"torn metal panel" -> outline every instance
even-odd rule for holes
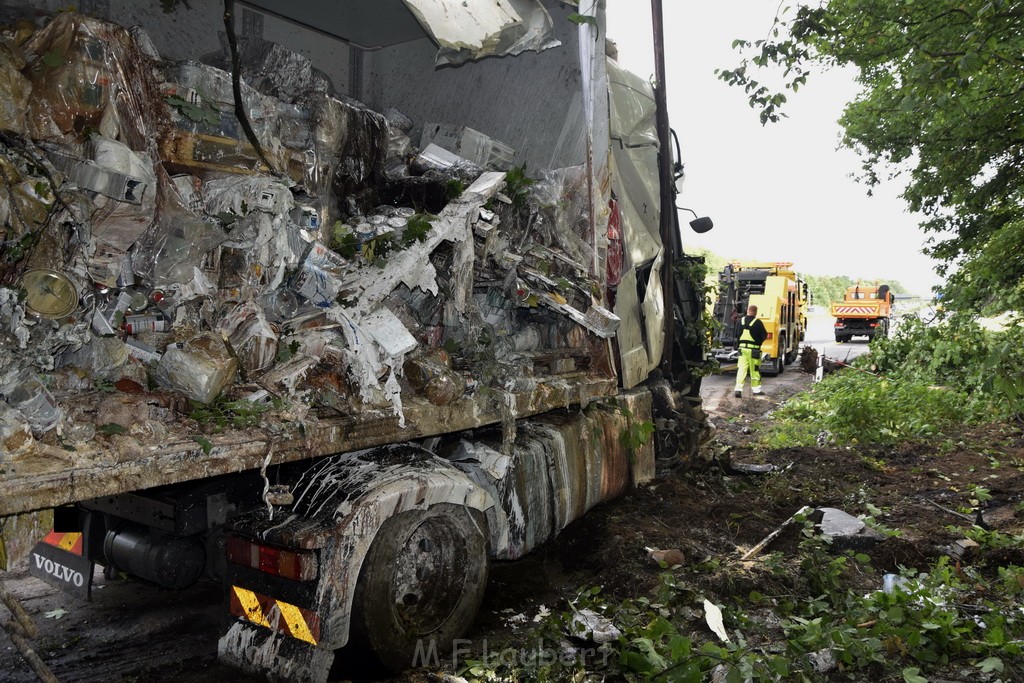
[[[402,0],[440,48],[436,65],[455,65],[489,56],[517,55],[526,50],[540,51],[561,45],[553,36],[551,17],[538,0],[495,0],[491,2],[470,4],[459,0]]]
[[[611,151],[614,164],[615,190],[622,215],[622,225],[628,260],[626,264],[641,267],[656,257],[661,247],[660,228],[660,182],[658,172],[658,142],[655,127],[655,104],[651,84],[622,69],[613,60],[607,60],[609,84]]]

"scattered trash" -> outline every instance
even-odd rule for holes
[[[60,607],[55,609],[44,612],[44,618],[58,620],[62,618],[67,615],[68,611]]]
[[[959,561],[969,561],[976,557],[980,550],[980,545],[973,539],[959,539],[953,542],[950,547],[950,555],[955,559]]]
[[[767,474],[780,470],[777,466],[767,463],[763,464],[749,463],[735,463],[730,460],[729,467],[730,472],[741,474],[753,474],[760,475]]]
[[[623,634],[610,620],[589,609],[574,610],[568,627],[570,636],[599,644],[615,641]]]
[[[808,657],[816,672],[823,674],[827,673],[835,669],[838,664],[835,656],[831,648],[826,648],[818,651],[809,653]]]
[[[706,599],[703,602],[703,607],[705,614],[705,620],[708,626],[715,635],[722,641],[728,643],[730,640],[724,626],[724,621],[722,612],[720,608]]]
[[[175,429],[194,439],[193,405],[261,398],[265,425],[279,414],[281,425],[389,407],[404,427],[404,404],[415,399],[446,407],[481,389],[505,392],[509,381],[587,371],[621,323],[598,294],[584,166],[540,172],[533,180],[512,167],[517,151],[471,126],[473,121],[416,122],[394,108],[379,114],[358,101],[334,93],[332,83],[307,58],[267,41],[242,42],[241,101],[263,153],[253,148],[235,116],[235,98],[228,56],[210,55],[212,64],[161,59],[145,33],[73,12],[60,12],[17,47],[0,44],[0,140],[2,242],[0,254],[0,369],[0,432],[7,455],[60,440],[78,454],[97,433],[93,419],[102,409],[132,437],[159,440]],[[458,64],[473,54],[512,54],[555,46],[549,14],[536,1],[502,2],[495,44],[441,46],[445,63]],[[443,37],[450,28],[435,2],[417,2],[429,25]],[[131,408],[162,411],[150,428],[131,418]],[[111,399],[110,394],[140,397],[137,403]],[[61,55],[61,62],[46,66],[46,54]]]
[[[883,576],[883,592],[889,594],[893,593],[897,589],[906,590],[909,582],[906,578],[896,574],[888,573]]]
[[[654,548],[647,548],[648,555],[656,564],[660,565],[664,564],[670,567],[683,566],[686,561],[685,556],[681,550],[677,549],[672,549],[662,550]]]
[[[817,509],[822,516],[818,524],[821,534],[827,539],[831,539],[832,547],[837,550],[866,549],[886,538],[883,534],[868,527],[864,521],[835,508],[826,507]]]

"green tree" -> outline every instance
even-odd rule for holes
[[[835,66],[852,67],[863,90],[846,108],[840,122],[845,131],[844,144],[860,152],[864,172],[861,179],[870,187],[887,177],[903,176],[908,184],[903,195],[912,211],[923,213],[922,227],[929,235],[927,250],[943,263],[939,271],[948,277],[943,293],[948,305],[991,311],[1024,309],[1024,99],[1024,3],[1001,0],[830,0],[784,9],[765,40],[733,42],[744,57],[737,68],[718,71],[721,80],[744,88],[764,124],[783,117],[787,91],[797,91],[815,70]],[[784,78],[783,88],[773,88],[759,81],[758,68],[769,68]]]

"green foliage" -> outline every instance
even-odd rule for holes
[[[352,231],[350,227],[340,221],[336,221],[331,232],[331,240],[330,245],[333,250],[343,257],[350,260],[355,258],[358,253],[359,245],[358,239]]]
[[[448,200],[452,200],[460,196],[465,190],[467,186],[461,179],[454,178],[445,182],[445,195]]]
[[[49,68],[58,68],[64,65],[66,61],[63,54],[60,52],[54,50],[46,52],[42,57],[41,60],[44,65]]]
[[[193,401],[191,407],[190,418],[197,421],[201,425],[209,427],[213,432],[219,432],[229,427],[236,428],[243,428],[257,426],[261,422],[263,414],[273,407],[277,408],[282,405],[278,400],[269,405],[245,400],[230,401],[222,397],[210,404],[204,404]]]
[[[193,122],[202,123],[209,125],[217,125],[220,121],[220,114],[218,110],[211,105],[207,104],[208,100],[200,95],[202,104],[197,105],[176,95],[168,95],[165,99],[169,106],[173,107],[178,110],[181,114]]]
[[[526,176],[526,164],[513,168],[506,173],[504,191],[505,194],[511,199],[513,207],[518,210],[526,208],[528,196],[531,188],[537,181]]]
[[[212,452],[213,446],[212,442],[208,439],[202,436],[197,436],[193,438],[200,446],[204,454],[204,455],[208,455]]]
[[[106,423],[98,427],[97,430],[100,434],[108,436],[126,434],[128,430],[123,426],[116,423]]]
[[[713,262],[709,262],[706,255],[683,255],[675,264],[677,277],[689,280],[692,285],[697,308],[700,312],[699,316],[686,321],[686,344],[706,350],[711,347],[714,335],[721,324],[714,316],[712,307],[717,290],[717,273],[720,268],[713,269]],[[701,374],[708,374],[717,370],[718,362],[711,358],[705,367],[692,369]]]
[[[598,26],[597,18],[593,16],[576,13],[573,13],[568,16],[568,20],[578,25],[587,24],[596,27]]]
[[[936,436],[943,429],[955,424],[977,421],[987,416],[982,405],[963,391],[934,386],[921,380],[881,378],[850,370],[829,375],[808,393],[788,401],[775,415],[775,419],[764,434],[764,441],[769,447],[814,446],[819,432],[829,432],[833,441],[839,445],[863,443],[893,443]]]
[[[860,443],[892,443],[903,440],[933,437],[954,425],[1019,418],[1024,412],[1024,381],[1018,368],[1024,367],[1024,347],[1016,340],[1017,331],[993,332],[983,329],[970,315],[958,314],[930,325],[915,317],[905,316],[889,337],[872,340],[871,353],[854,361],[855,368],[871,368],[879,377],[851,369],[830,375],[808,392],[790,400],[775,414],[775,419],[762,436],[768,447],[813,446],[819,433],[826,430],[837,445]]]
[[[847,288],[856,284],[873,285],[887,284],[894,294],[904,294],[908,292],[903,285],[897,281],[889,279],[875,280],[860,278],[855,279],[846,275],[830,276],[808,275],[804,273],[803,278],[808,285],[814,304],[827,307],[830,303],[843,300]]]
[[[828,651],[836,661],[835,679],[921,681],[941,673],[946,666],[973,667],[984,673],[1017,671],[1022,663],[1023,619],[1019,617],[1022,569],[1014,566],[1000,567],[995,580],[970,567],[956,567],[944,556],[925,571],[903,570],[901,586],[889,594],[877,589],[868,592],[851,577],[859,574],[880,588],[882,579],[874,572],[869,555],[834,552],[827,540],[817,534],[812,522],[805,521],[798,553],[799,572],[781,570],[795,583],[784,595],[767,596],[755,591],[721,607],[730,641],[725,644],[710,636],[699,608],[705,596],[688,581],[692,574],[719,575],[741,570],[717,560],[661,573],[654,592],[621,600],[608,599],[598,587],[582,589],[566,608],[543,616],[520,651],[485,652],[481,657],[465,661],[460,673],[470,681],[561,681],[566,680],[707,681],[718,666],[726,681],[833,680],[816,671],[812,657]],[[582,610],[589,610],[612,622],[622,635],[612,643],[569,652],[557,651]]]
[[[985,402],[993,418],[999,419],[1021,414],[1024,410],[1024,382],[1020,370],[1024,361],[1024,347],[1018,339],[1019,333],[1014,327],[1002,332],[993,332],[982,328],[973,316],[965,313],[951,315],[943,320],[929,324],[915,317],[905,316],[889,337],[874,340],[867,362],[875,366],[877,371],[890,377],[952,387],[969,394],[975,402]]]
[[[1024,90],[1021,86],[1024,48],[1024,6],[1002,0],[895,0],[883,3],[860,0],[833,0],[785,7],[764,40],[734,42],[744,57],[737,68],[718,70],[719,78],[746,91],[750,105],[759,111],[762,123],[780,120],[787,93],[804,85],[814,70],[839,66],[853,70],[862,90],[847,106],[840,121],[845,131],[844,144],[860,153],[863,164],[863,180],[870,188],[889,177],[902,174],[908,182],[903,196],[911,211],[923,214],[922,228],[933,236],[927,251],[945,264],[940,271],[955,270],[943,290],[948,305],[992,311],[1019,310],[1024,306],[1024,253],[1018,247],[1024,234],[1024,205],[1019,201],[1024,184],[1024,153],[1019,132],[1024,121]],[[784,81],[781,90],[763,83],[757,69],[769,68]]]
[[[405,246],[410,246],[416,242],[421,242],[425,241],[431,229],[431,223],[439,218],[435,215],[422,213],[418,213],[409,218],[406,229],[402,236],[402,241]]]

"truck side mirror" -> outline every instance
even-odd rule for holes
[[[689,222],[689,224],[692,230],[698,234],[702,234],[708,232],[714,227],[712,219],[709,217],[699,217]]]

